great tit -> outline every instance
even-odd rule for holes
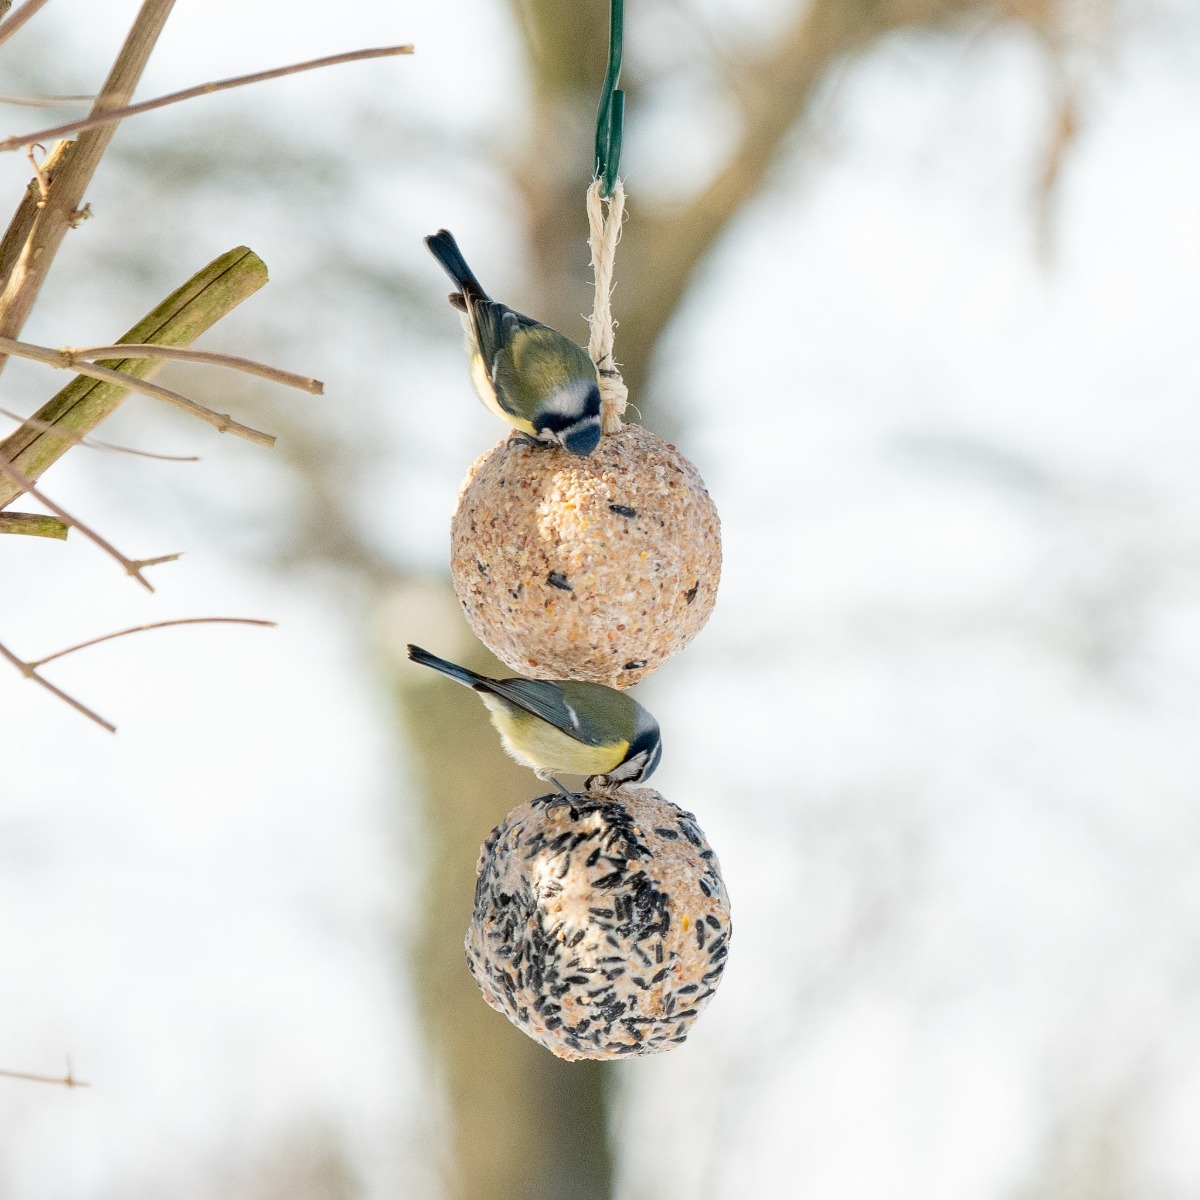
[[[470,350],[472,379],[483,403],[500,417],[533,439],[560,445],[576,455],[587,455],[597,447],[601,435],[598,372],[586,350],[555,330],[489,298],[470,269],[450,231],[441,230],[423,240],[459,290],[449,296],[450,303],[462,313]]]
[[[478,692],[491,714],[491,718],[508,753],[521,764],[532,768],[539,779],[553,783],[564,795],[572,796],[554,776],[554,771],[588,776],[584,789],[613,787],[649,778],[661,759],[661,738],[657,722],[647,710],[621,691],[599,684],[574,681],[545,681],[518,677],[494,680],[438,657],[410,643],[407,648],[409,659],[441,672]]]

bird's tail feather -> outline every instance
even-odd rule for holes
[[[488,679],[467,668],[447,661],[417,646],[409,644],[406,649],[409,659],[419,664],[430,667],[469,687],[475,688],[490,683]]]
[[[486,295],[464,258],[453,236],[448,230],[443,229],[423,240],[433,255],[463,294],[472,292],[480,296]]]

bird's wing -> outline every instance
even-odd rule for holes
[[[538,323],[501,303],[492,300],[481,293],[466,294],[466,307],[472,338],[483,362],[500,407],[506,412],[519,415],[505,387],[498,382],[498,378],[504,371],[504,366],[509,360],[509,348],[516,332],[523,327],[539,327]]]
[[[548,723],[567,735],[587,745],[605,745],[605,740],[581,720],[558,686],[550,682],[518,678],[501,680],[488,680],[485,685],[486,690]]]
[[[513,392],[542,401],[558,392],[567,391],[582,380],[595,379],[595,368],[585,350],[563,334],[549,327],[521,317],[521,335],[518,340],[513,337],[519,327],[515,326],[494,360],[492,378],[498,395]]]

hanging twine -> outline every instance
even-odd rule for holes
[[[614,434],[622,428],[622,416],[628,403],[628,390],[613,358],[614,326],[611,304],[611,296],[616,248],[620,237],[625,196],[621,180],[616,182],[605,213],[605,201],[601,194],[601,179],[592,181],[587,194],[587,208],[589,217],[591,261],[595,277],[594,311],[590,321],[589,353],[598,370],[601,399],[601,422],[603,434]]]

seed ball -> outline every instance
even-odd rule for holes
[[[727,958],[731,927],[728,898],[718,863],[694,817],[649,788],[625,789],[605,797],[545,795],[514,809],[486,840],[480,854],[473,918],[465,940],[467,963],[486,1001],[528,1035],[563,1059],[603,1059],[659,1053],[682,1043],[719,984]]]
[[[462,487],[451,529],[451,561],[455,590],[473,631],[497,657],[519,673],[540,678],[585,680],[622,688],[635,684],[688,644],[706,623],[715,603],[721,565],[720,520],[696,468],[671,445],[637,425],[626,425],[586,457],[510,437],[474,462]]]

